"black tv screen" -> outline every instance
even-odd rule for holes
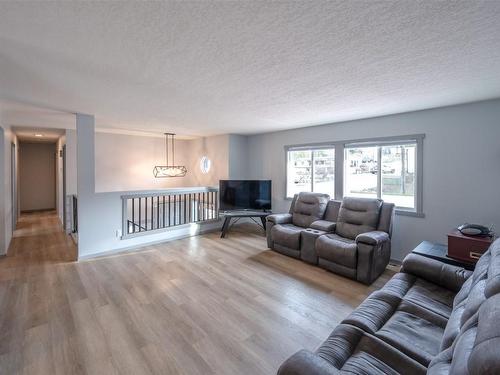
[[[220,180],[219,184],[220,210],[224,211],[237,210],[271,210],[271,180]]]

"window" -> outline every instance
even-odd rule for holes
[[[416,144],[406,144],[408,145],[388,146],[381,147],[381,198],[385,201],[393,203],[398,207],[416,209],[416,201],[415,197],[416,187],[416,161],[415,157],[416,153]]]
[[[335,182],[335,149],[332,147],[321,147],[323,148],[303,149],[297,149],[291,148],[287,150],[287,197],[291,198],[296,194],[300,192],[315,192],[328,194],[332,197],[334,196]]]
[[[359,197],[377,198],[377,177],[378,155],[377,147],[364,147],[362,148],[345,148],[345,156],[344,179],[345,180],[344,195]]]
[[[211,166],[211,161],[207,156],[203,156],[200,161],[200,168],[203,174],[207,174],[210,170]]]
[[[343,141],[310,145],[290,146],[285,147],[287,167],[286,197],[291,198],[296,194],[303,191],[324,193],[329,194],[331,198],[340,199],[345,196],[379,198],[395,204],[397,213],[414,216],[423,216],[422,203],[422,175],[423,159],[422,154],[424,134],[402,136],[352,141]]]
[[[416,181],[416,168],[417,164],[416,155],[417,141],[407,141],[405,142],[389,143],[364,147],[346,144],[345,149],[344,186],[344,195],[361,197],[380,198],[387,202],[393,203],[399,208],[412,211],[417,210]]]

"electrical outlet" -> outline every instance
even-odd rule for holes
[[[121,237],[122,233],[122,231],[118,229],[116,231],[116,236],[117,238]]]

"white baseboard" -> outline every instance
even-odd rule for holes
[[[220,227],[213,227],[211,228],[200,228],[196,233],[192,234],[186,233],[175,236],[165,239],[146,242],[140,244],[108,251],[99,252],[95,253],[78,256],[78,261],[84,260],[88,260],[131,252],[140,251],[140,249],[150,246],[190,237],[208,233],[213,232],[220,231]]]

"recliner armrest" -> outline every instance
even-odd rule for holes
[[[288,213],[283,213],[285,214],[273,214],[266,217],[266,220],[275,224],[283,224],[292,223],[292,214]]]
[[[327,361],[319,356],[307,350],[300,350],[284,362],[279,369],[277,375],[303,375],[307,374],[324,375],[335,375],[340,373],[340,371]]]
[[[358,235],[355,239],[355,240],[358,244],[359,242],[374,246],[379,245],[384,242],[390,240],[388,233],[381,231],[369,231],[371,232],[362,233]]]
[[[408,273],[439,285],[453,291],[458,292],[461,288],[463,284],[472,274],[472,272],[458,266],[450,265],[434,259],[411,253],[404,258],[401,272]]]
[[[334,222],[329,221],[325,220],[315,220],[310,226],[311,229],[322,230],[320,231],[329,232],[334,232],[336,227],[336,223]]]

